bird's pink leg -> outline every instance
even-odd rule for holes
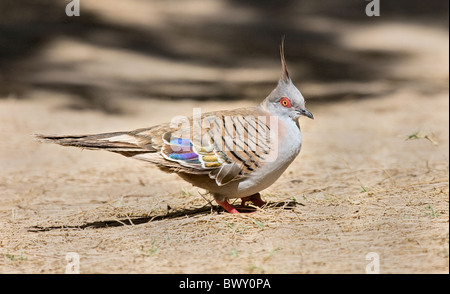
[[[266,202],[262,200],[259,193],[257,193],[255,194],[251,196],[250,195],[251,199],[251,200],[256,206],[261,207],[265,205],[266,203]]]
[[[220,201],[216,199],[216,202],[227,211],[231,214],[238,214],[239,212],[230,204],[225,200],[224,201]]]
[[[241,205],[239,206],[244,207],[246,206],[246,202],[247,202],[251,201],[251,197],[253,196],[248,196],[246,197],[242,197],[241,200]]]

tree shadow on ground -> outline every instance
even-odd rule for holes
[[[83,78],[84,72],[80,72],[78,79],[43,80],[39,78],[49,71],[70,65],[47,62],[39,59],[39,53],[45,51],[51,42],[63,38],[68,38],[101,48],[117,50],[179,63],[193,64],[218,69],[239,69],[256,63],[277,60],[277,48],[283,35],[287,37],[286,54],[294,80],[323,83],[345,81],[367,82],[380,79],[389,79],[381,64],[390,64],[403,58],[411,58],[402,52],[392,52],[376,50],[353,51],[343,46],[336,38],[336,28],[332,29],[333,23],[345,23],[347,27],[357,27],[362,24],[401,21],[444,27],[448,27],[448,1],[435,0],[426,2],[417,0],[383,1],[382,6],[383,18],[367,18],[364,12],[366,1],[296,1],[224,0],[224,13],[240,12],[249,14],[249,19],[233,19],[234,15],[225,15],[219,18],[209,17],[192,17],[183,12],[183,8],[199,5],[199,1],[176,3],[184,5],[161,27],[133,25],[104,18],[101,11],[82,9],[82,16],[69,18],[64,14],[66,2],[47,0],[40,1],[26,0],[21,1],[5,0],[0,3],[0,98],[13,94],[21,98],[36,90],[42,90],[69,94],[79,99],[69,107],[76,109],[96,109],[107,113],[120,114],[120,110],[108,103],[109,97],[118,92],[123,96],[181,99],[214,100],[258,99],[270,92],[277,81],[269,79],[257,82],[251,79],[244,79],[231,86],[217,79],[192,82],[192,80],[164,81],[152,79],[133,81],[122,79],[113,75],[97,77],[103,81],[99,83],[91,78]],[[185,94],[167,90],[184,84],[196,90]],[[343,96],[340,92],[338,96],[324,97],[323,101],[333,101]],[[72,64],[72,68],[66,68],[67,72],[76,73],[80,67]],[[318,30],[315,23],[320,23],[331,27]],[[353,93],[356,98],[364,97],[365,93]],[[173,87],[159,87],[166,82]],[[217,48],[221,54],[207,48]],[[119,15],[126,12],[114,11]]]

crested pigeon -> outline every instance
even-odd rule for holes
[[[231,214],[239,213],[238,209],[228,202],[228,199],[241,198],[241,208],[249,201],[260,208],[266,204],[261,198],[259,192],[267,188],[275,182],[299,154],[302,144],[302,136],[298,119],[303,116],[313,119],[313,115],[305,107],[304,97],[292,82],[288,72],[284,55],[284,41],[280,47],[282,74],[276,87],[258,106],[225,111],[218,111],[194,115],[190,117],[178,117],[167,123],[131,131],[106,133],[89,135],[55,136],[35,135],[36,139],[42,142],[51,142],[66,146],[73,146],[87,149],[104,150],[152,163],[165,172],[175,173],[195,186],[205,189],[211,193],[218,204]]]

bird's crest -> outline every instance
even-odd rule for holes
[[[284,41],[285,37],[283,35],[280,47],[280,52],[282,67],[282,80],[286,83],[288,83],[290,81],[290,77],[288,72],[285,58],[284,49]]]

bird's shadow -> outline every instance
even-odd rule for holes
[[[118,219],[93,221],[82,224],[74,225],[42,226],[32,226],[27,228],[27,231],[32,232],[42,232],[65,229],[76,229],[80,230],[87,229],[105,228],[116,227],[131,225],[139,225],[155,221],[170,219],[174,219],[187,216],[194,216],[204,214],[224,212],[224,210],[220,207],[213,205],[205,205],[205,206],[198,208],[185,209],[169,211],[165,214],[140,216],[130,217]],[[305,205],[293,200],[286,200],[288,201],[274,202],[269,202],[261,209],[266,209],[279,208],[285,210],[290,210],[299,205]],[[258,208],[251,206],[247,206],[245,207],[236,207],[240,213],[253,213],[258,211]]]

